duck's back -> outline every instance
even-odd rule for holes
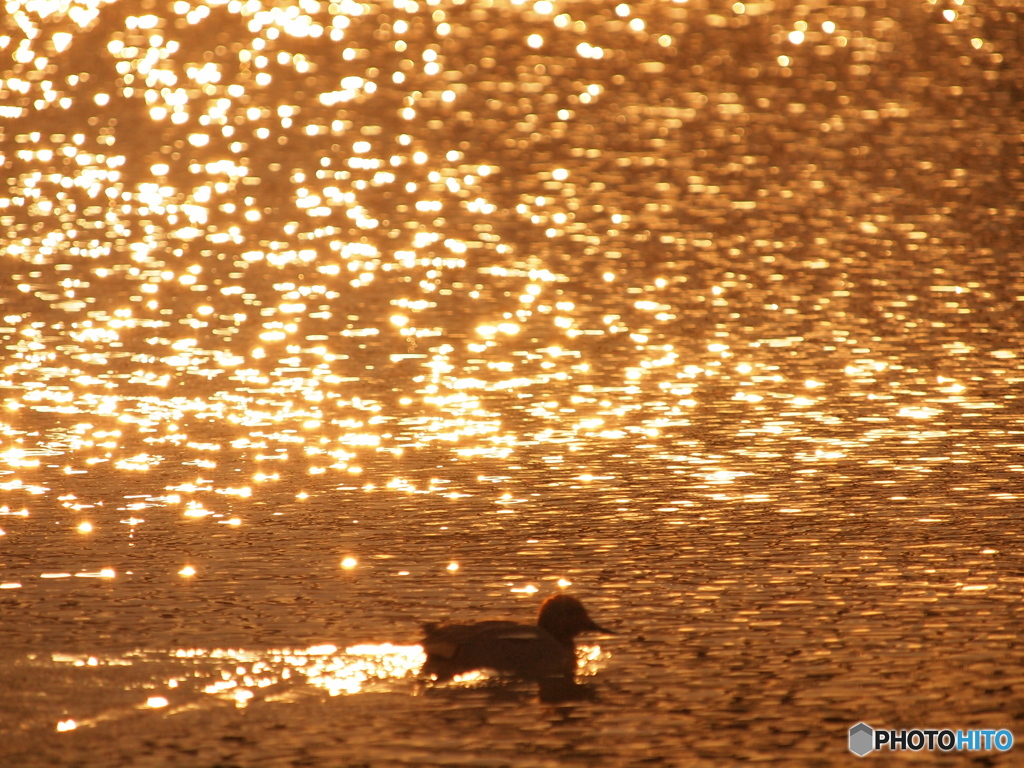
[[[477,670],[487,669],[528,679],[569,676],[574,673],[576,665],[575,649],[560,643],[544,630],[537,627],[505,621],[486,621],[473,624],[424,625],[426,636],[422,642],[427,658],[422,670],[423,674],[434,675],[440,680],[446,680],[455,675]]]

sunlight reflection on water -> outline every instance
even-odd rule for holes
[[[518,612],[539,592],[570,584],[631,630],[585,666],[613,700],[594,732],[560,742],[555,727],[522,744],[481,714],[479,743],[509,764],[635,764],[656,758],[765,759],[765,745],[826,755],[828,721],[929,711],[947,717],[1014,711],[1020,567],[1024,264],[1020,238],[1019,12],[1009,6],[902,2],[872,5],[675,2],[249,2],[8,2],[0,43],[0,263],[0,638],[14,660],[0,665],[10,691],[25,683],[19,652],[118,673],[104,693],[152,717],[214,699],[242,705],[303,690],[332,694],[400,688],[416,662],[412,646],[362,646],[369,637],[410,641],[420,621],[453,613]],[[424,732],[425,753],[387,758],[431,761],[454,730],[410,695],[344,735]],[[48,668],[31,667],[41,687],[16,703],[64,731],[92,715],[62,712],[77,694]],[[295,651],[159,651],[155,649],[299,648]],[[196,762],[236,761],[215,749]]]
[[[254,701],[289,701],[318,689],[332,696],[392,690],[397,682],[413,680],[426,658],[421,645],[403,646],[385,643],[350,646],[342,652],[334,645],[322,645],[301,649],[270,649],[259,651],[236,649],[179,649],[163,653],[152,651],[135,651],[119,656],[98,657],[75,654],[54,653],[50,656],[54,664],[93,669],[171,663],[163,668],[162,679],[149,687],[145,701],[135,709],[168,709],[171,714],[201,706],[203,697],[207,696],[244,708]],[[582,645],[578,650],[580,678],[591,677],[606,665],[609,654],[596,645]],[[87,727],[128,714],[131,710],[110,709],[94,717],[64,718],[55,725],[58,732]],[[483,671],[457,676],[447,687],[477,686],[491,679],[490,673]]]

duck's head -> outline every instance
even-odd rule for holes
[[[538,625],[561,642],[571,644],[576,635],[586,632],[599,632],[607,634],[616,634],[612,631],[598,625],[593,621],[580,601],[574,597],[564,594],[560,594],[547,598],[541,606],[538,618]]]

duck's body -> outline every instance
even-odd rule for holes
[[[574,636],[589,631],[612,633],[593,622],[579,601],[567,595],[557,595],[547,599],[541,607],[537,624],[529,625],[506,621],[485,621],[472,624],[424,625],[425,637],[421,642],[427,657],[420,673],[444,682],[459,674],[485,669],[530,680],[573,677],[577,664]]]

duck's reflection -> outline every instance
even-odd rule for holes
[[[457,676],[447,684],[429,680],[420,680],[416,691],[423,695],[448,698],[454,701],[464,701],[463,697],[468,693],[483,697],[491,704],[510,703],[528,703],[535,700],[545,704],[565,704],[598,700],[599,687],[593,682],[581,682],[571,676],[558,676],[535,681],[526,681],[512,677],[490,676],[484,673],[473,673],[467,676]]]

